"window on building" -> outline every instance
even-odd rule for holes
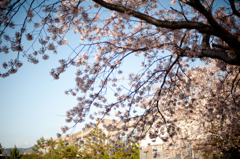
[[[135,128],[133,131],[133,134],[137,134],[137,130]]]
[[[154,146],[152,150],[153,152],[153,157],[156,158],[160,158],[160,148],[162,147],[158,146]]]
[[[145,156],[146,158],[148,155],[148,151],[144,152]]]
[[[124,135],[121,139],[121,142],[125,142],[126,141],[126,137]]]
[[[179,154],[177,154],[176,157],[177,159],[181,159],[181,155]]]

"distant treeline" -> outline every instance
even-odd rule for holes
[[[33,152],[32,147],[28,148],[18,148],[20,155],[21,155],[25,153],[32,153]],[[5,149],[2,153],[3,156],[0,156],[0,159],[2,159],[2,157],[6,156],[10,156],[10,149],[14,149],[12,148],[5,148]]]

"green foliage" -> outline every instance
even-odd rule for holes
[[[106,142],[109,137],[110,136],[106,136],[103,132],[100,132],[96,127],[96,129],[90,132],[89,136],[85,136],[84,139],[84,146],[82,146],[82,150],[80,152],[80,157],[84,159],[87,158],[103,158],[107,158],[108,154],[107,153],[110,147],[109,143],[106,143]]]
[[[101,132],[96,128],[97,129],[93,130],[90,134],[92,135],[86,136],[84,138],[85,142],[80,153],[80,158],[87,159],[87,158],[100,159],[119,159],[123,158],[130,159],[138,159],[140,156],[139,145],[137,144],[128,143],[128,145],[122,146],[120,141],[116,143],[118,144],[112,147],[108,140],[110,137]]]
[[[22,159],[38,159],[38,157],[32,154],[24,154],[26,155],[22,155],[21,158]]]
[[[68,158],[72,158],[72,159],[76,158],[78,151],[78,147],[73,146],[72,144],[68,144],[67,141],[59,140],[57,141],[52,139],[52,138],[47,140],[42,137],[38,141],[37,139],[37,144],[34,145],[33,150],[34,151],[32,155],[33,158],[46,159],[57,159],[62,158],[60,159]]]
[[[0,142],[0,154],[3,154],[1,153],[5,150],[4,149],[1,144]]]
[[[46,145],[45,145],[47,141],[46,141],[44,137],[40,138],[38,141],[37,139],[37,144],[35,144],[33,148],[32,147],[34,154],[36,154],[40,156],[42,155],[45,150],[46,152],[46,147],[45,149]]]
[[[10,159],[19,159],[20,158],[20,154],[18,148],[17,149],[16,144],[13,149],[10,149]]]
[[[114,155],[108,158],[114,159],[118,159],[122,158],[127,159],[139,159],[140,155],[139,144],[133,144],[129,143],[126,147],[122,147],[120,146],[119,150],[113,154]],[[120,141],[118,144],[121,145]]]
[[[84,141],[84,144],[80,144],[81,142],[76,143],[72,141],[68,141],[59,139],[58,141],[51,139],[47,140],[43,138],[40,138],[37,142],[33,149],[35,153],[31,154],[32,159],[33,158],[40,159],[66,159],[70,158],[73,159],[77,158],[84,159],[123,159],[121,158],[130,159],[138,159],[140,155],[139,149],[139,145],[135,144],[129,143],[123,147],[121,146],[122,142],[118,142],[116,146],[111,146],[108,140],[110,137],[101,132],[97,129],[93,129],[88,136],[83,137]]]

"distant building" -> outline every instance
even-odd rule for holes
[[[140,159],[199,159],[201,158],[201,154],[198,150],[193,150],[192,144],[190,143],[182,142],[176,143],[175,142],[173,146],[168,146],[169,142],[165,143],[160,138],[156,138],[155,142],[154,142],[149,138],[149,134],[146,132],[139,132],[135,129],[134,128],[134,122],[130,120],[128,123],[124,123],[120,121],[105,119],[97,125],[98,129],[105,134],[110,136],[110,140],[125,142],[129,139],[129,135],[131,136],[134,141],[134,137],[141,133],[145,134],[145,138],[141,140],[140,139],[139,145],[140,143]],[[69,141],[73,141],[77,138],[80,140],[84,140],[84,137],[90,134],[91,131],[94,130],[94,127],[91,127],[71,135],[67,137],[61,137],[61,139]],[[125,129],[125,131],[121,130]],[[146,130],[148,129],[144,129],[142,130]]]
[[[199,151],[195,150],[192,149],[192,145],[188,143],[186,146],[181,146],[176,144],[176,146],[170,147],[166,144],[161,142],[162,143],[156,143],[151,145],[145,146],[141,146],[140,157],[140,159],[201,159],[201,154]],[[179,146],[179,148],[175,148],[178,146]]]
[[[105,119],[97,125],[98,130],[103,133],[107,135],[105,136],[110,136],[110,139],[113,140],[117,140],[117,141],[121,140],[122,142],[126,141],[127,137],[128,134],[133,133],[133,136],[136,135],[136,130],[134,130],[130,122],[127,127],[126,124],[120,121],[113,120],[107,119]],[[64,136],[54,140],[58,140],[61,139],[63,140],[72,141],[76,139],[76,138],[80,140],[84,140],[84,137],[89,135],[91,132],[91,131],[95,129],[95,127],[92,127],[88,128],[73,134],[68,136],[69,137]],[[128,131],[125,131],[123,134],[122,131],[124,129],[128,129]]]

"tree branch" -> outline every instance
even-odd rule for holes
[[[196,52],[194,56],[194,57],[198,58],[209,57],[207,58],[217,59],[221,60],[229,64],[234,65],[240,65],[240,55],[239,57],[236,53],[234,56],[230,56],[227,52],[219,49],[202,49],[201,52]],[[185,57],[192,57],[192,54],[187,53],[187,50],[186,49],[184,50],[185,49],[181,50],[181,52],[180,56]]]
[[[157,27],[159,27],[171,29],[195,29],[203,33],[217,35],[215,32],[214,28],[206,24],[201,23],[197,22],[183,21],[171,21],[161,20],[157,19],[145,14],[133,10],[120,5],[119,5],[108,3],[102,0],[92,0],[96,3],[106,8],[122,13],[128,14],[132,16],[145,21]]]
[[[96,3],[108,9],[116,11],[120,13],[128,14],[134,17],[147,22],[147,23],[157,26],[155,27],[160,27],[170,29],[195,29],[202,33],[216,36],[220,38],[224,41],[231,47],[235,50],[235,52],[236,56],[240,56],[240,54],[238,50],[240,50],[240,42],[237,37],[236,37],[226,30],[220,25],[216,22],[211,13],[211,12],[207,11],[198,0],[191,0],[187,2],[186,3],[204,15],[208,21],[210,25],[201,23],[200,22],[180,21],[174,21],[160,20],[145,14],[139,12],[120,5],[113,4],[106,2],[103,0],[92,0]]]
[[[198,11],[203,15],[204,15],[208,22],[214,29],[215,36],[219,37],[224,41],[231,47],[234,49],[239,50],[240,50],[240,42],[238,38],[233,35],[228,31],[220,24],[217,23],[217,22],[212,15],[213,14],[206,9],[204,7],[200,2],[199,0],[191,0],[188,2],[185,3],[192,7]],[[201,32],[200,29],[199,31]],[[202,33],[204,33],[203,31]]]
[[[10,13],[15,5],[21,1],[19,0],[18,0],[12,4],[8,11],[5,15],[0,22],[0,25],[2,25],[2,24],[7,17]]]
[[[233,12],[233,14],[239,17],[240,17],[240,11],[239,13],[236,9],[235,3],[234,5],[234,0],[229,0],[229,2],[231,6],[231,8]]]

